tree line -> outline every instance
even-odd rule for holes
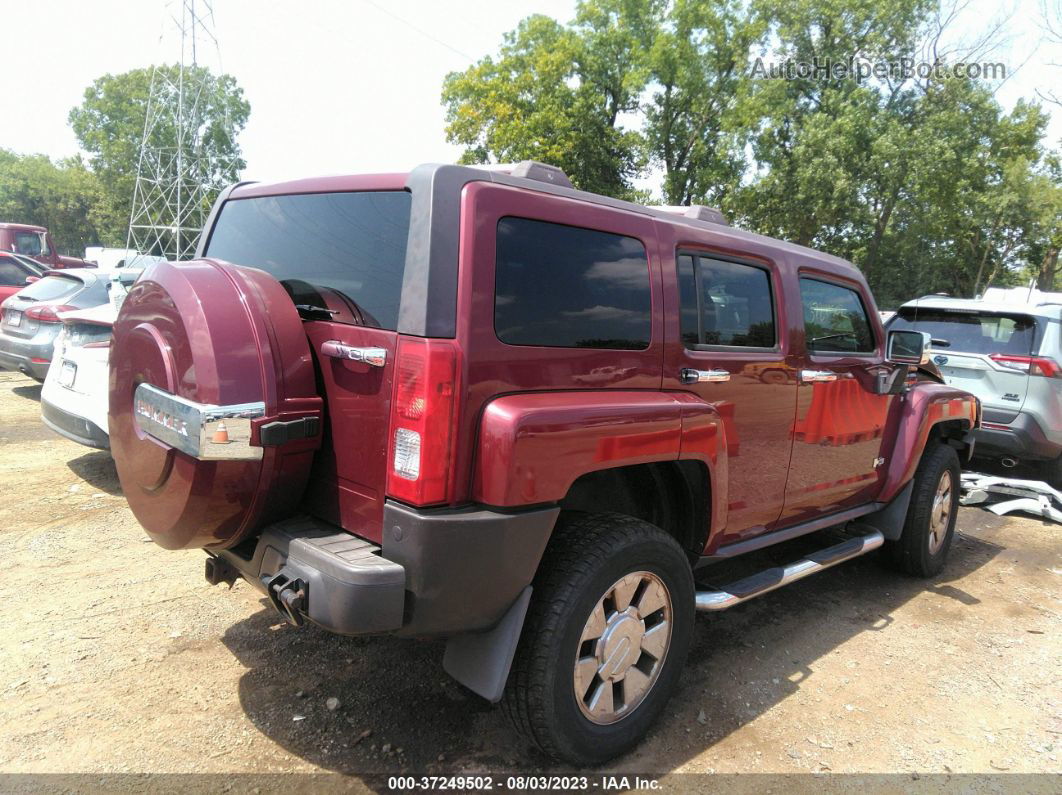
[[[647,175],[659,175],[658,192],[665,204],[707,204],[720,207],[735,225],[824,250],[850,260],[864,271],[883,307],[936,291],[971,297],[989,285],[1024,284],[1032,277],[1043,289],[1055,289],[1059,246],[1062,241],[1062,171],[1059,154],[1044,142],[1049,113],[1036,101],[1020,101],[1007,113],[994,98],[993,83],[979,77],[981,60],[992,53],[993,29],[964,47],[948,44],[956,7],[941,7],[939,0],[581,0],[569,25],[541,15],[530,16],[505,36],[498,52],[446,78],[442,92],[449,141],[464,146],[463,163],[539,160],[558,165],[583,189],[643,201],[650,198],[635,185]]]
[[[46,225],[63,254],[81,256],[86,245],[125,247],[141,142],[144,134],[153,73],[167,72],[170,84],[176,83],[178,65],[163,65],[101,76],[86,89],[82,103],[70,111],[68,120],[87,159],[80,155],[55,161],[43,155],[22,155],[0,147],[0,220]],[[236,138],[249,118],[250,106],[232,75],[212,75],[207,68],[189,66],[203,75],[204,94],[196,105],[199,116],[185,123],[196,126],[199,135],[186,137],[201,148],[193,152],[186,143],[186,154],[198,157],[205,165],[203,176],[217,192],[238,179],[245,165]],[[174,113],[168,113],[151,128],[151,147],[175,154],[179,145]],[[162,99],[175,107],[180,98],[172,92]]]

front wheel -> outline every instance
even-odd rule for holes
[[[885,553],[898,568],[910,575],[922,577],[933,577],[942,570],[953,538],[959,503],[960,477],[960,465],[956,451],[948,445],[939,443],[926,450],[916,472],[911,500],[901,538],[886,543]]]
[[[579,765],[599,763],[627,751],[638,742],[663,709],[677,683],[687,655],[694,617],[694,585],[688,559],[676,541],[657,527],[635,518],[614,514],[575,514],[564,517],[551,541],[533,586],[531,604],[506,688],[504,706],[516,728],[547,754]]]

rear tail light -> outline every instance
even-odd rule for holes
[[[449,496],[453,433],[454,411],[457,389],[457,355],[455,346],[449,341],[407,337],[401,337],[398,344],[395,371],[394,399],[392,403],[389,465],[387,493],[395,498],[417,505],[426,505],[446,502]]]
[[[28,318],[36,320],[43,323],[60,323],[61,321],[57,313],[76,310],[78,308],[68,305],[36,304],[25,310],[24,315]]]
[[[988,357],[997,364],[1003,367],[1032,375],[1056,378],[1062,377],[1062,367],[1052,358],[993,354]]]

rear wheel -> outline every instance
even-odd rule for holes
[[[1055,489],[1062,490],[1062,455],[1061,457],[1046,461],[1041,464],[1041,475],[1042,479]]]
[[[504,707],[518,731],[549,755],[577,764],[597,764],[624,752],[638,742],[663,709],[678,680],[687,655],[693,623],[694,585],[688,559],[676,541],[657,527],[632,517],[612,514],[575,514],[565,517],[551,541],[533,586],[532,600],[505,693]]]
[[[960,465],[956,451],[950,446],[938,443],[926,450],[915,474],[913,490],[904,528],[900,538],[886,543],[886,554],[895,565],[908,574],[921,577],[932,577],[942,570],[953,538],[959,503]]]

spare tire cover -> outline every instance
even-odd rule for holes
[[[306,486],[315,446],[319,446],[320,422],[315,422],[314,438],[280,447],[250,448],[244,433],[243,449],[261,457],[256,460],[201,460],[151,435],[159,429],[149,419],[142,399],[139,420],[134,401],[138,386],[146,383],[168,394],[213,407],[264,402],[264,421],[320,415],[321,401],[316,393],[313,361],[299,315],[285,289],[266,272],[206,259],[180,263],[164,262],[151,265],[128,293],[116,320],[110,354],[109,420],[111,448],[123,492],[135,516],[155,542],[168,549],[233,546],[268,520],[278,520],[294,511]]]

